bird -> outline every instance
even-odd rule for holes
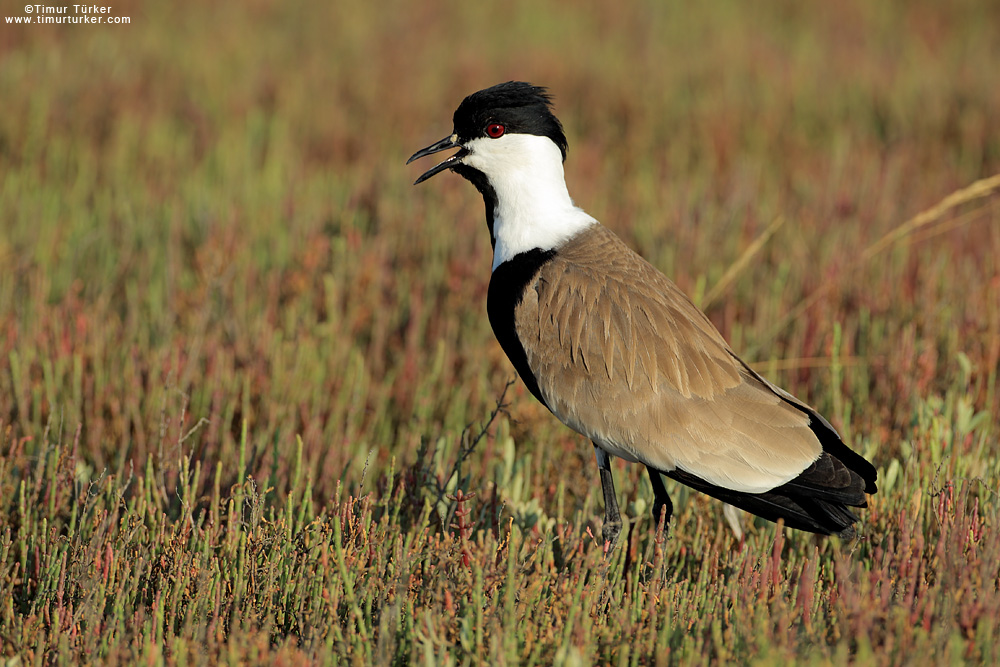
[[[447,150],[459,150],[417,177],[414,186],[448,169],[471,182],[482,196],[493,252],[492,271],[487,294],[487,314],[496,338],[530,393],[563,423],[592,441],[606,507],[602,532],[605,551],[616,544],[622,525],[610,464],[612,457],[646,466],[654,494],[653,513],[657,525],[667,526],[674,509],[663,476],[770,521],[823,535],[856,536],[854,508],[867,508],[867,495],[877,491],[875,466],[845,444],[833,426],[815,410],[757,373],[736,355],[711,321],[675,284],[607,228],[572,202],[563,173],[569,144],[547,88],[511,80],[467,95],[454,112],[452,134],[414,153],[406,163]]]

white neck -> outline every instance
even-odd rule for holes
[[[493,270],[506,261],[521,253],[535,249],[548,250],[558,247],[597,221],[573,204],[565,183],[561,151],[548,137],[524,134],[508,134],[498,139],[480,138],[466,144],[471,153],[462,161],[485,174],[497,195],[493,231],[495,240]]]

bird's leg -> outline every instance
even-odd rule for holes
[[[671,500],[666,490],[659,472],[651,467],[647,466],[647,468],[655,497],[653,509],[653,513],[654,521],[659,528],[662,517],[662,526],[666,528],[672,515],[673,508]]]
[[[605,515],[602,533],[605,543],[604,547],[605,553],[609,552],[616,542],[621,531],[622,524],[615,492],[610,465],[610,457],[604,450],[595,443],[595,453],[600,471],[600,475],[605,505]]]

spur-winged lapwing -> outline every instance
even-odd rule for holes
[[[865,493],[876,493],[876,470],[869,462],[846,446],[832,426],[815,410],[758,375],[734,354],[711,322],[671,281],[570,200],[563,173],[568,142],[545,89],[521,82],[508,82],[468,95],[453,113],[453,134],[415,153],[409,161],[457,147],[457,153],[419,176],[417,184],[448,168],[472,182],[483,196],[494,253],[487,308],[495,336],[532,394],[564,423],[593,441],[605,500],[604,538],[607,546],[615,543],[622,526],[609,465],[611,455],[646,465],[655,495],[654,516],[669,518],[672,508],[661,474],[762,517],[816,533],[851,535],[857,518],[848,507],[867,507]]]

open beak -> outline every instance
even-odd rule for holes
[[[457,142],[457,135],[453,134],[433,144],[414,153],[408,160],[406,164],[410,163],[417,159],[439,152],[453,148],[462,148]],[[461,150],[422,174],[414,183],[414,185],[418,184],[426,180],[440,172],[453,166],[463,157],[469,153],[463,148]]]

